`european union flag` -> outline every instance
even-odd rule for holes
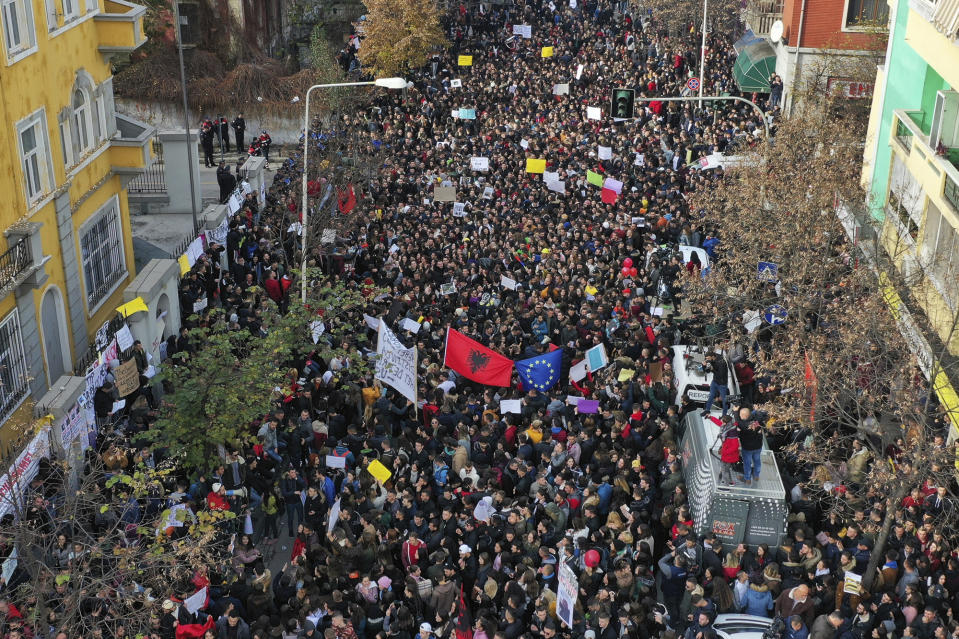
[[[524,388],[534,388],[540,391],[546,391],[553,387],[560,379],[562,364],[562,348],[531,358],[514,362],[516,369],[523,384]]]

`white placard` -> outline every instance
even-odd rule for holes
[[[558,95],[556,96],[564,95],[568,95],[570,91],[570,87],[568,83],[562,83],[553,85],[552,91],[553,95]]]
[[[601,343],[585,351],[585,359],[587,368],[590,372],[594,372],[603,368],[609,364],[609,359],[604,344]]]
[[[512,290],[516,290],[517,286],[517,282],[513,279],[503,275],[501,278],[501,286],[507,289]]]
[[[417,349],[413,347],[405,347],[388,328],[385,322],[381,322],[378,330],[377,357],[375,369],[375,378],[385,383],[394,389],[410,401],[415,403],[417,390]],[[419,330],[419,323],[406,319],[417,327],[414,333]]]
[[[543,178],[544,182],[559,181],[559,173],[557,172],[545,171],[543,174]]]
[[[661,317],[664,313],[664,309],[661,307],[651,307],[650,310],[650,314],[652,315]]]
[[[119,351],[124,352],[133,346],[134,339],[128,326],[124,323],[122,327],[117,331],[116,336]]]
[[[521,35],[525,39],[531,39],[531,25],[513,25],[512,32],[513,35]]]
[[[557,180],[555,181],[547,181],[546,184],[548,190],[560,193],[564,195],[566,191],[565,186],[565,182]]]
[[[328,533],[332,532],[338,521],[341,510],[341,502],[340,498],[337,498],[330,510],[328,514],[328,523],[327,525]],[[345,468],[345,458],[334,458],[343,460],[344,466]],[[329,461],[329,456],[327,458]]]
[[[471,162],[471,169],[475,171],[485,171],[489,170],[489,157],[471,157],[470,164]]]
[[[419,322],[410,318],[403,318],[399,324],[400,328],[411,332],[416,335],[420,329],[421,325]]]
[[[514,414],[522,414],[522,400],[516,399],[512,400],[501,400],[500,405],[501,414],[513,413]]]
[[[325,461],[326,467],[331,468],[346,468],[346,458],[333,455],[327,455]]]
[[[623,182],[612,178],[606,178],[604,182],[603,188],[610,189],[618,194],[622,193],[623,186]]]
[[[494,194],[494,188],[492,187],[485,187],[483,193],[482,198],[485,199],[492,199],[492,198]]]
[[[459,79],[454,79],[452,80],[451,81],[451,88],[461,88],[462,86],[462,81]]]
[[[201,311],[205,309],[208,305],[208,297],[204,297],[194,302],[193,308],[193,312],[196,313]]]
[[[320,337],[325,331],[325,325],[323,321],[319,320],[315,320],[311,322],[310,327],[312,339],[314,344],[317,344]]]
[[[121,399],[118,401],[114,402],[112,408],[110,412],[114,413],[121,410],[125,407],[126,403],[126,399]]]
[[[577,0],[569,0],[569,7],[573,9],[576,9],[577,7]]]
[[[570,379],[577,382],[586,377],[588,371],[586,361],[585,359],[571,366],[569,373]]]
[[[601,109],[600,107],[587,107],[587,119],[596,120],[600,120],[602,116]]]
[[[566,398],[566,404],[576,406],[581,401],[585,399],[585,397],[568,395]]]
[[[194,614],[204,607],[206,605],[207,597],[207,587],[205,586],[199,590],[188,598],[184,600],[183,605],[190,614]]]
[[[523,138],[520,142],[520,146],[524,149],[528,149],[530,145],[529,141]]]
[[[559,567],[557,595],[556,598],[556,613],[562,622],[572,629],[573,626],[574,609],[576,605],[578,597],[578,580],[574,572],[566,563],[562,563]]]
[[[456,202],[453,206],[453,217],[466,217],[465,207],[465,203]]]
[[[634,160],[634,165],[639,166],[645,166],[645,158],[644,154],[636,152]]]
[[[598,158],[601,160],[605,160],[612,159],[612,148],[610,147],[599,145],[598,148]]]
[[[17,550],[14,546],[9,556],[2,564],[2,577],[5,584],[9,583],[14,571],[18,564],[18,558]]]
[[[143,374],[145,378],[151,379],[156,375],[157,371],[153,365],[149,365],[145,370]]]
[[[197,237],[187,246],[186,253],[190,266],[194,266],[195,264],[203,254],[203,244],[202,237]]]
[[[575,76],[576,80],[582,79],[581,78],[582,74],[584,70],[584,65],[582,64],[578,64]]]

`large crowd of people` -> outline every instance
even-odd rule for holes
[[[181,584],[156,594],[154,625],[141,633],[157,639],[185,639],[194,627],[217,639],[314,638],[486,639],[615,638],[712,639],[716,614],[737,612],[784,619],[780,635],[789,639],[942,639],[959,635],[953,604],[959,592],[959,565],[947,534],[937,528],[944,487],[922,485],[900,506],[872,592],[844,593],[843,574],[865,571],[884,515],[882,503],[866,503],[846,522],[802,494],[803,470],[783,465],[791,512],[781,547],[727,548],[712,534],[696,535],[677,447],[687,414],[703,408],[677,396],[668,347],[684,341],[690,329],[682,315],[682,273],[703,265],[676,252],[676,245],[696,246],[713,258],[718,241],[707,213],[689,209],[686,196],[723,173],[688,168],[701,156],[754,145],[765,133],[759,114],[739,103],[698,110],[695,104],[654,100],[680,94],[699,65],[699,33],[664,34],[650,15],[617,11],[606,0],[530,2],[453,11],[447,25],[451,48],[412,76],[407,93],[376,96],[370,109],[308,132],[302,143],[313,144],[331,128],[355,134],[359,152],[383,164],[371,183],[357,186],[356,222],[337,239],[335,252],[315,246],[306,258],[330,280],[358,290],[377,288],[364,313],[385,322],[419,357],[417,406],[358,367],[377,335],[359,312],[338,356],[301,361],[271,413],[249,427],[254,444],[236,447],[170,498],[193,509],[230,509],[239,516],[230,565],[208,567],[209,599],[199,612],[188,612]],[[278,169],[264,207],[251,195],[231,222],[221,269],[218,246],[183,279],[181,305],[189,316],[198,298],[223,311],[229,329],[259,333],[263,304],[286,305],[301,249],[296,229],[302,154],[295,151]],[[516,361],[563,347],[563,381],[547,391],[481,386],[442,366],[448,327]],[[738,350],[744,405],[717,403],[727,432],[756,432],[751,407],[773,402],[780,392],[772,379],[753,377],[748,348]],[[706,92],[736,94],[730,34],[711,33],[706,50]],[[571,627],[557,612],[558,575],[563,564],[577,574],[578,596]],[[568,384],[568,368],[601,342],[614,364]],[[622,86],[637,90],[636,118],[620,121],[609,118],[609,89]],[[4,636],[14,639],[42,633],[25,628],[15,599],[0,603]],[[587,181],[587,170],[623,184],[614,199]],[[463,210],[433,199],[435,186],[453,186]],[[597,413],[581,414],[567,400],[568,394],[600,401]],[[169,342],[168,355],[194,348],[187,329]],[[873,460],[851,449],[849,471],[865,473]],[[551,181],[525,170],[529,159],[545,159]],[[364,470],[375,459],[391,472],[383,483]],[[779,106],[758,100],[774,132]],[[502,413],[500,400],[520,399],[521,413]],[[793,441],[781,433],[768,441],[777,454]],[[725,481],[746,485],[731,461]],[[471,170],[472,157],[489,158],[486,171]],[[512,25],[530,25],[531,38],[513,35]],[[421,324],[417,333],[399,328],[406,317]],[[475,120],[451,116],[460,109],[475,109]],[[111,446],[113,461],[124,467],[123,451]],[[102,637],[115,639],[115,625],[103,624]],[[603,109],[601,119],[588,118],[589,106]]]

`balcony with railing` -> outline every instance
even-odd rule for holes
[[[29,238],[21,237],[10,245],[8,249],[0,255],[0,284],[0,294],[4,295],[9,292],[7,288],[17,283],[18,279],[25,275],[32,264],[32,261]]]
[[[941,135],[936,149],[932,148],[930,138],[933,128],[932,116],[921,110],[895,110],[891,137],[902,149],[906,155],[917,154],[925,161],[924,170],[932,171],[930,178],[940,186],[933,189],[926,189],[927,193],[940,193],[956,215],[959,215],[959,146],[944,146]]]
[[[752,30],[754,34],[760,37],[768,37],[772,25],[778,20],[782,19],[784,0],[748,0],[743,15],[744,20],[747,26]]]

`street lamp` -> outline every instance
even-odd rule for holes
[[[703,9],[702,41],[700,59],[701,57],[699,84],[699,109],[702,110],[703,106],[703,90],[705,82],[704,72],[706,51],[707,10],[708,0],[704,0]]]
[[[372,85],[390,89],[405,89],[408,85],[406,79],[399,77],[390,77],[388,78],[378,78],[372,81],[336,83],[313,85],[307,90],[304,117],[304,141],[302,191],[302,235],[301,293],[302,303],[306,304],[307,284],[306,268],[307,264],[308,210],[307,180],[308,176],[308,150],[310,146],[309,134],[310,126],[309,114],[310,102],[310,95],[314,89],[357,86],[368,86]]]

